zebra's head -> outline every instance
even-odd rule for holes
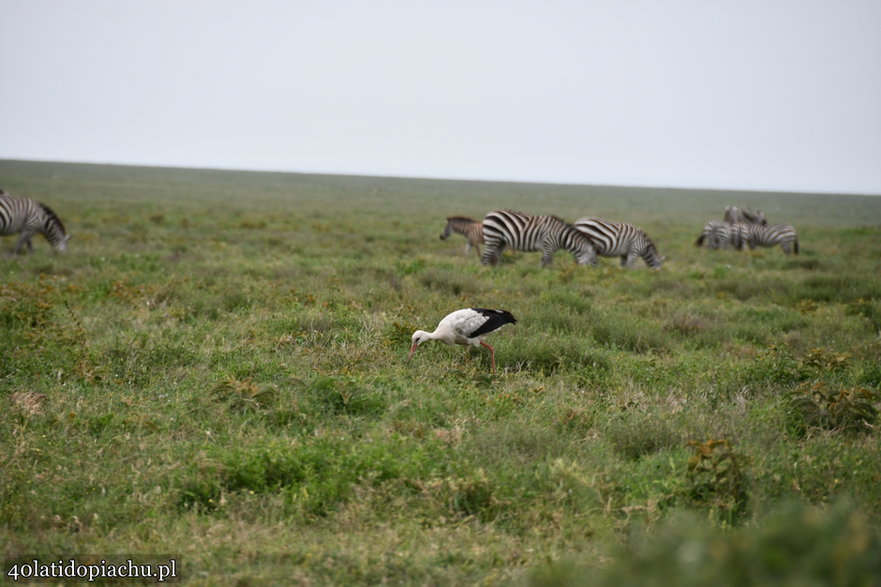
[[[647,265],[652,268],[658,270],[660,269],[665,258],[659,255],[655,245],[650,239],[646,238],[646,246],[643,254],[643,258]]]
[[[51,208],[44,204],[40,203],[44,214],[44,219],[41,231],[54,249],[59,252],[67,252],[67,244],[71,237],[66,231],[64,226],[60,219]]]
[[[71,235],[65,233],[60,240],[56,242],[49,241],[55,250],[62,253],[67,251],[67,242],[71,239]]]
[[[588,265],[596,267],[598,262],[596,250],[591,240],[581,232],[576,230],[576,234],[581,238],[577,238],[576,249],[574,255],[577,265]]]
[[[450,223],[448,221],[444,229],[444,230],[440,236],[440,240],[445,240],[450,236],[452,231]]]

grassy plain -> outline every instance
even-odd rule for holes
[[[687,191],[136,168],[0,161],[0,188],[51,204],[74,236],[67,255],[56,255],[39,236],[32,255],[12,257],[13,238],[0,240],[0,540],[6,557],[16,553],[173,554],[187,584],[622,584],[737,585],[784,578],[794,584],[878,585],[881,555],[881,443],[876,414],[881,386],[881,197]],[[464,239],[438,240],[446,215],[481,215],[500,206],[574,219],[587,214],[634,222],[647,230],[668,260],[661,271],[623,270],[607,258],[598,269],[576,267],[564,250],[542,271],[537,254],[513,254],[493,270],[464,255]],[[790,222],[800,230],[801,255],[787,258],[778,248],[740,253],[697,249],[693,244],[705,219],[719,218],[728,203],[763,209],[772,222]],[[406,361],[409,336],[417,328],[431,329],[450,310],[472,306],[506,308],[520,321],[494,336],[499,373],[492,378],[485,352],[433,344]]]

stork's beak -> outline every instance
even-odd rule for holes
[[[418,346],[418,343],[414,342],[411,346],[409,351],[408,358],[408,359],[411,358]]]

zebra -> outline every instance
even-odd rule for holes
[[[735,223],[731,228],[733,244],[738,250],[742,250],[743,244],[747,244],[751,250],[757,247],[772,247],[779,244],[785,254],[799,254],[799,248],[797,232],[794,227],[788,224],[762,225],[750,223]]]
[[[454,232],[463,235],[466,239],[466,244],[465,255],[469,253],[473,246],[480,257],[481,253],[481,246],[484,242],[483,229],[482,223],[467,217],[455,216],[451,216],[446,219],[447,223],[442,234],[440,236],[440,240],[445,240]]]
[[[723,249],[728,247],[729,243],[732,239],[732,224],[723,221],[713,220],[709,220],[704,226],[700,235],[695,242],[695,246],[701,246],[705,242],[708,247],[712,249]]]
[[[664,259],[660,257],[654,243],[643,230],[632,224],[611,221],[596,217],[584,217],[575,221],[574,227],[588,237],[593,243],[599,256],[620,257],[622,266],[629,269],[633,268],[637,257],[642,257],[648,267],[660,269]]]
[[[16,197],[0,189],[0,236],[20,233],[15,250],[16,254],[20,253],[25,244],[30,252],[33,248],[31,238],[35,232],[42,233],[50,244],[59,252],[67,251],[67,243],[70,237],[66,232],[63,224],[53,210],[46,205],[26,197]]]
[[[747,208],[739,208],[730,204],[725,209],[723,218],[724,222],[731,224],[740,223],[753,223],[763,225],[767,225],[767,220],[764,214],[759,210],[753,212]]]
[[[573,254],[578,264],[596,266],[597,262],[596,252],[592,242],[570,224],[555,216],[544,215],[534,216],[511,210],[504,209],[488,212],[483,221],[485,248],[480,260],[484,264],[496,264],[506,246],[524,252],[542,251],[542,267],[549,265],[556,250],[563,248]]]

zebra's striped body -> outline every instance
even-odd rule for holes
[[[703,228],[701,234],[695,242],[696,247],[704,244],[711,249],[721,249],[726,248],[731,244],[732,234],[732,224],[723,221],[711,220],[706,223]]]
[[[598,255],[609,257],[621,257],[621,265],[629,269],[633,268],[637,257],[642,257],[647,266],[657,269],[661,267],[663,260],[658,254],[656,247],[652,241],[643,230],[632,224],[611,221],[596,217],[584,217],[574,222],[574,227],[588,237],[593,243]]]
[[[479,257],[481,253],[481,244],[484,243],[483,226],[481,222],[465,217],[454,216],[447,218],[447,223],[442,234],[440,236],[440,240],[446,240],[453,232],[464,235],[466,242],[466,247],[465,252],[467,256],[473,246],[476,250]]]
[[[33,247],[31,237],[38,232],[44,235],[48,242],[57,250],[61,252],[66,251],[67,243],[69,238],[61,221],[55,213],[46,205],[24,197],[15,197],[0,189],[0,236],[7,235],[20,234],[14,251],[19,254],[25,245],[30,251]]]
[[[736,223],[731,227],[733,245],[740,251],[745,243],[751,249],[758,247],[772,247],[779,244],[785,254],[798,254],[799,250],[798,237],[795,228],[787,224],[763,225],[748,223]]]
[[[534,216],[511,210],[496,210],[488,213],[483,220],[485,247],[481,260],[483,264],[496,263],[507,245],[516,250],[528,252],[535,251],[542,251],[542,267],[550,264],[555,251],[562,248],[573,254],[578,264],[596,265],[596,251],[591,241],[570,224],[554,216]]]
[[[747,208],[740,208],[730,205],[726,207],[723,218],[724,222],[731,224],[740,223],[751,223],[763,225],[767,225],[767,220],[764,214],[760,211],[753,212]]]

